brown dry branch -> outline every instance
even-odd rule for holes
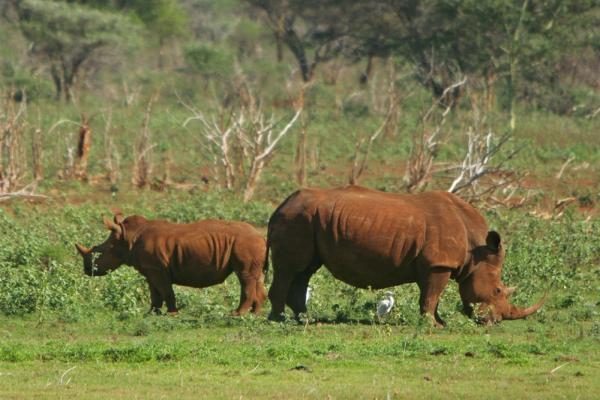
[[[448,114],[453,110],[454,102],[446,102],[448,94],[456,90],[467,83],[467,77],[447,87],[440,96],[425,113],[422,119],[422,129],[420,134],[413,136],[411,154],[407,164],[406,173],[404,179],[404,187],[409,192],[419,191],[425,188],[432,173],[432,169],[443,128],[447,119]],[[439,114],[438,121],[433,128],[429,128],[431,120],[440,106],[444,106],[443,111]]]
[[[74,141],[71,133],[70,133],[62,139],[65,141],[66,152],[64,154],[64,162],[63,169],[58,172],[58,177],[61,179],[68,179],[72,177],[74,172],[75,158],[75,148],[73,144]],[[61,126],[65,124],[71,124],[76,125],[79,127],[82,125],[78,122],[66,119],[61,119],[54,123],[48,130],[46,135],[49,137],[53,132]]]
[[[297,145],[295,159],[296,178],[297,182],[300,187],[307,187],[307,147],[308,129],[306,116],[302,115],[300,118],[300,136]],[[300,91],[294,102],[295,109],[300,109],[304,108],[305,102],[305,94],[306,90],[310,84],[303,84],[300,89]]]
[[[122,80],[123,97],[126,107],[130,107],[135,104],[141,92],[142,87],[140,85],[130,88],[126,80]]]
[[[592,119],[596,117],[596,116],[600,114],[600,107],[591,112],[587,115],[584,117],[587,119]]]
[[[557,180],[560,180],[565,171],[567,167],[571,162],[575,160],[575,156],[571,154],[568,159],[564,162],[559,171],[555,176]]]
[[[194,115],[184,121],[183,126],[186,127],[191,121],[199,121],[203,141],[201,142],[207,151],[212,157],[216,165],[222,168],[216,168],[224,173],[219,173],[214,176],[224,175],[224,187],[229,190],[233,190],[236,180],[236,169],[232,161],[231,152],[231,142],[237,127],[245,123],[245,117],[244,113],[234,114],[233,110],[228,110],[219,105],[217,114],[209,118],[201,111],[196,109],[179,98],[180,103],[189,111]]]
[[[390,116],[389,113],[376,131],[367,138],[361,138],[356,140],[355,149],[352,166],[349,179],[349,183],[353,185],[358,184],[358,180],[363,173],[367,168],[370,153],[373,143],[380,135],[384,130],[390,120]]]
[[[43,168],[43,132],[41,128],[37,128],[33,130],[32,139],[32,149],[31,147],[32,155],[32,172],[34,181],[38,182],[43,180],[44,171]]]
[[[519,147],[505,154],[497,161],[498,157],[512,136],[511,130],[497,138],[490,127],[486,127],[487,112],[481,112],[480,102],[478,96],[473,96],[471,102],[473,119],[467,130],[467,147],[465,156],[461,164],[456,166],[457,174],[448,188],[448,192],[455,193],[462,192],[463,197],[467,197],[472,201],[483,199],[488,197],[499,189],[513,185],[519,178],[511,171],[507,171],[502,167],[518,153]]]
[[[296,178],[297,184],[301,187],[307,187],[307,153],[306,149],[307,145],[307,124],[305,116],[301,116],[300,121],[300,136],[297,144],[295,160],[296,168]]]
[[[74,164],[74,178],[82,180],[87,180],[88,176],[88,171],[87,173],[89,155],[91,144],[91,136],[92,132],[89,119],[86,115],[82,113],[81,118],[81,124],[79,129],[77,150],[75,163]]]
[[[152,110],[152,106],[158,95],[154,95],[149,101],[146,107],[142,127],[141,133],[134,148],[134,156],[135,154],[132,176],[132,184],[139,188],[143,188],[150,183],[150,178],[152,171],[152,150],[156,145],[151,143],[149,124]]]
[[[49,197],[44,195],[36,194],[35,191],[37,187],[37,183],[34,181],[18,190],[12,192],[0,193],[0,202],[7,201],[13,199],[21,198],[30,199],[46,199]]]
[[[249,121],[251,125],[251,129],[245,133],[247,142],[250,146],[252,156],[250,162],[251,166],[246,181],[243,198],[245,203],[250,201],[254,193],[257,184],[263,170],[270,161],[276,149],[277,145],[290,130],[302,112],[302,108],[298,108],[289,122],[277,133],[274,132],[277,122],[272,115],[268,121],[266,121],[263,113],[258,110],[250,116]]]
[[[112,109],[108,109],[108,117],[105,117],[105,127],[103,133],[104,152],[105,154],[104,162],[107,173],[107,177],[113,188],[115,188],[118,180],[119,173],[120,159],[119,154],[115,145],[111,134],[112,116]]]
[[[368,138],[358,137],[355,145],[355,149],[352,166],[350,173],[349,180],[349,184],[357,184],[360,177],[367,168],[369,158],[371,149],[374,142],[383,132],[390,132],[390,128],[396,130],[397,117],[399,109],[399,97],[396,90],[395,79],[390,79],[388,90],[387,89],[388,98],[387,102],[388,106],[385,117],[381,125]]]
[[[187,127],[190,122],[199,121],[201,134],[200,141],[219,167],[217,176],[224,180],[225,189],[243,191],[243,197],[246,202],[252,198],[257,184],[263,171],[276,151],[278,144],[290,130],[301,114],[303,108],[298,108],[289,122],[280,130],[276,133],[275,128],[278,123],[273,115],[267,119],[261,109],[252,93],[246,88],[245,95],[248,99],[243,106],[236,110],[219,106],[216,113],[210,116],[188,104],[180,98],[180,102],[192,115],[184,121],[183,126]]]
[[[172,161],[172,154],[170,148],[162,154],[162,166],[163,176],[155,179],[152,186],[154,190],[162,191],[169,187],[176,187],[179,185],[175,185],[171,177]],[[194,185],[186,185],[192,187],[196,185]]]
[[[24,117],[26,113],[26,100],[21,101],[18,106],[13,100],[14,94],[10,91],[5,93],[0,114],[0,193],[5,194],[9,193],[15,190],[23,176],[25,172],[25,161],[23,155],[23,138],[25,127]]]

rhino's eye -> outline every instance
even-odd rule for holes
[[[502,289],[498,287],[497,286],[494,290],[494,293],[497,295],[501,293],[502,291]]]

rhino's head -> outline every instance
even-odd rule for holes
[[[90,249],[79,244],[75,245],[77,249],[83,258],[84,264],[84,273],[89,276],[102,276],[115,269],[126,262],[129,251],[129,245],[125,238],[125,233],[124,218],[121,213],[117,213],[112,221],[104,216],[103,220],[104,224],[110,231],[109,237],[102,243]]]
[[[505,253],[500,236],[496,231],[490,231],[487,236],[485,246],[479,246],[472,251],[472,258],[469,275],[459,283],[459,290],[466,313],[470,316],[477,315],[480,322],[489,323],[498,322],[504,319],[511,320],[523,318],[535,312],[543,305],[545,297],[535,305],[525,308],[517,307],[509,302],[509,297],[516,289],[504,286],[501,280],[501,276]]]

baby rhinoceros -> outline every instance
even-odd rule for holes
[[[170,314],[177,313],[176,301],[172,285],[176,284],[191,287],[202,288],[221,283],[234,271],[241,284],[241,296],[239,306],[233,315],[242,315],[251,308],[253,313],[259,313],[266,298],[266,292],[264,286],[264,270],[267,266],[266,261],[266,240],[251,225],[242,222],[207,220],[186,224],[178,224],[160,220],[150,220],[136,215],[125,218],[121,213],[117,213],[112,221],[104,217],[104,224],[112,232],[106,241],[89,249],[76,243],[76,246],[84,261],[84,273],[90,276],[102,276],[124,264],[132,266],[145,277],[149,285],[151,302],[151,312],[159,313],[164,301]]]

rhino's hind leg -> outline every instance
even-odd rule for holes
[[[306,301],[306,294],[309,281],[313,274],[317,271],[320,266],[320,262],[313,262],[312,265],[296,275],[291,284],[286,301],[286,303],[293,311],[296,318],[298,320],[299,314],[307,312]]]
[[[252,275],[249,271],[242,270],[238,272],[236,271],[240,284],[240,302],[237,310],[233,312],[233,315],[237,316],[245,314],[253,305],[255,302],[257,297],[256,290],[256,283],[258,279]]]
[[[254,303],[253,303],[251,312],[255,314],[259,314],[262,310],[262,306],[266,300],[267,296],[266,290],[264,284],[264,277],[256,281],[256,290],[255,288],[256,297]]]
[[[287,271],[281,271],[274,269],[273,280],[270,288],[268,294],[271,304],[271,311],[268,318],[271,320],[280,321],[285,318],[283,315],[285,307],[285,301],[290,286],[294,276]]]
[[[268,319],[281,321],[285,318],[283,314],[286,303],[296,312],[301,305],[297,304],[301,296],[304,303],[307,283],[312,271],[307,277],[295,279],[306,270],[311,270],[317,257],[311,225],[306,221],[297,221],[289,226],[284,223],[279,225],[277,220],[269,227],[273,272],[273,279],[268,295],[272,308]],[[287,301],[294,297],[293,306]]]
[[[429,315],[433,317],[435,325],[439,327],[445,326],[445,322],[441,318],[438,313],[438,306],[440,297],[450,278],[452,270],[450,268],[440,267],[434,267],[425,271],[419,278],[418,284],[420,289],[420,300],[419,298],[420,311],[422,315]]]
[[[309,281],[311,277],[319,268],[321,264],[314,259],[297,273],[294,269],[274,269],[274,273],[273,282],[269,291],[269,298],[271,302],[272,309],[268,319],[275,320],[282,320],[286,303],[291,308],[297,319],[299,314],[307,312],[306,305],[306,293]]]

